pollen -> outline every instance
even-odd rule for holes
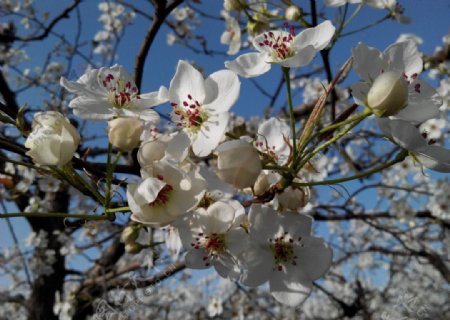
[[[186,99],[180,102],[180,104],[172,102],[171,105],[173,109],[172,113],[177,120],[175,121],[177,126],[189,129],[195,133],[199,131],[203,124],[208,118],[207,113],[203,110],[203,106],[198,100],[194,99],[192,95],[188,94]]]

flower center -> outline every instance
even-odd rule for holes
[[[214,233],[207,235],[202,234],[204,233],[198,233],[196,239],[195,237],[195,242],[191,243],[191,246],[196,249],[204,248],[207,252],[209,254],[203,257],[203,261],[205,261],[205,266],[210,266],[210,258],[218,258],[218,256],[226,251],[226,246],[225,235],[221,234]]]
[[[182,101],[180,105],[176,103],[172,102],[171,105],[173,109],[172,113],[174,116],[175,120],[174,120],[178,127],[182,127],[187,128],[191,130],[195,133],[199,131],[202,125],[208,118],[207,113],[203,110],[202,105],[189,94],[188,93],[187,99]]]
[[[102,83],[109,93],[108,98],[111,104],[116,108],[127,108],[134,99],[139,99],[137,87],[132,82],[121,79],[120,78],[116,80],[112,74],[108,74],[102,79]]]
[[[170,184],[166,184],[159,192],[156,199],[153,202],[149,203],[150,208],[151,207],[160,206],[166,204],[169,200],[171,192],[173,189],[173,188]],[[164,177],[160,175],[159,175],[156,177],[160,180],[164,180]]]
[[[295,266],[297,263],[296,261],[297,257],[294,253],[294,240],[289,236],[286,231],[283,235],[274,239],[269,239],[270,246],[274,259],[275,265],[273,269],[277,269],[278,271],[282,271],[284,264],[290,263]],[[299,242],[301,239],[299,237]]]
[[[271,158],[276,161],[280,160],[279,159],[279,156],[275,153],[276,146],[274,145],[270,147],[267,142],[257,141],[254,144],[256,148],[257,148],[268,155]]]
[[[198,205],[198,207],[200,207],[206,209],[215,202],[215,199],[207,192],[206,192]]]
[[[294,33],[292,28],[290,33],[286,32],[281,33],[276,36],[272,31],[267,32],[263,34],[264,40],[257,44],[261,47],[269,47],[271,55],[274,60],[283,60],[290,57],[294,55],[294,52],[290,48],[291,43],[294,38],[293,37]]]

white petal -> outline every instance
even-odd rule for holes
[[[214,203],[204,212],[199,214],[200,216],[200,221],[204,226],[205,232],[210,234],[213,233],[222,234],[226,233],[231,226],[235,216],[234,209],[226,203],[218,201]]]
[[[278,158],[277,161],[280,164],[284,164],[287,160],[290,153],[290,149],[286,141],[289,141],[290,137],[290,128],[287,123],[276,118],[271,118],[261,123],[258,128],[257,139],[257,147],[260,151],[265,152],[269,150],[275,153]]]
[[[194,100],[200,101],[198,103],[203,103],[206,95],[205,90],[204,79],[201,73],[186,61],[180,60],[178,63],[176,72],[170,83],[169,95],[170,101],[180,104],[183,101],[189,101],[189,95]]]
[[[285,304],[292,307],[298,306],[300,304],[307,298],[310,292],[312,287],[312,283],[306,279],[302,278],[302,273],[292,268],[287,268],[287,273],[284,269],[281,271],[274,271],[270,280],[270,289],[271,293],[275,299],[281,303]]]
[[[408,122],[400,120],[393,120],[389,123],[390,127],[390,131],[395,142],[405,149],[413,151],[422,148],[427,145],[426,140],[422,136],[419,130],[415,126]]]
[[[118,112],[116,113],[125,116],[134,117],[138,117],[143,120],[147,125],[150,124],[155,125],[159,122],[160,118],[159,114],[154,110],[150,108],[143,108],[141,109],[137,108],[133,108],[131,109],[122,109]]]
[[[215,200],[223,200],[230,199],[233,197],[235,190],[231,185],[219,179],[216,174],[205,166],[200,166],[200,173],[207,182],[208,188],[208,195]],[[234,204],[229,204],[232,205],[234,208]]]
[[[248,235],[243,228],[238,228],[240,229],[234,229],[227,232],[226,236],[226,240],[227,250],[232,254],[237,257],[238,256],[244,251],[246,251],[248,245],[248,241],[249,239]]]
[[[165,153],[164,159],[170,159],[174,160],[178,163],[182,162],[186,157],[187,157],[190,145],[190,140],[188,136],[182,131],[180,131],[172,137],[172,139],[168,143],[166,148]]]
[[[141,104],[146,107],[152,107],[163,103],[168,101],[169,99],[169,93],[166,87],[162,86],[161,86],[157,92],[153,92],[139,95],[139,99],[135,100],[140,104]]]
[[[93,69],[88,71],[79,78],[76,82],[70,81],[61,76],[60,85],[70,92],[75,94],[84,96],[94,98],[94,99],[100,95],[106,95],[106,91],[103,86],[99,86],[97,79],[99,70],[97,69]]]
[[[404,72],[409,78],[414,74],[418,75],[422,71],[423,65],[422,59],[416,45],[413,41],[407,41],[405,42],[396,43],[390,46],[385,50],[385,54],[389,57],[390,65],[390,69],[398,71],[402,73]]]
[[[157,206],[153,207],[145,206],[141,206],[142,212],[134,212],[131,216],[132,220],[149,226],[156,227],[163,227],[173,222],[177,218],[170,215],[169,214],[164,206]]]
[[[55,135],[43,135],[39,130],[29,136],[25,143],[25,147],[32,149],[26,152],[27,155],[33,158],[34,162],[45,165],[58,165],[60,160],[60,149],[59,136]]]
[[[333,255],[332,251],[322,238],[310,237],[306,237],[302,239],[303,247],[298,246],[294,246],[294,251],[297,258],[298,267],[301,268],[306,277],[312,281],[317,279],[323,276],[329,269],[331,265]]]
[[[370,83],[360,81],[356,83],[351,85],[351,93],[354,99],[356,104],[364,106],[366,102],[366,98],[369,91],[371,87]]]
[[[313,28],[309,28],[303,31],[299,35],[295,36],[292,42],[291,47],[297,48],[302,48],[311,45],[315,48],[316,51],[323,50],[329,43],[333,36],[335,32],[335,28],[329,20],[327,20]]]
[[[280,229],[278,222],[279,217],[275,210],[271,208],[266,206],[262,206],[258,204],[253,204],[250,209],[248,218],[250,226],[249,233],[251,238],[263,245],[268,245],[269,241],[269,238],[276,236]]]
[[[136,190],[136,193],[134,194],[134,198],[136,202],[139,206],[147,205],[153,202],[157,197],[159,193],[164,187],[166,183],[156,178],[147,178],[141,182]]]
[[[430,145],[415,154],[419,161],[426,167],[432,170],[439,172],[446,172],[446,173],[450,172],[450,150],[439,146]]]
[[[186,266],[189,268],[198,269],[204,269],[209,267],[210,266],[205,264],[209,262],[210,264],[209,259],[204,260],[203,261],[204,257],[208,257],[208,255],[207,251],[203,248],[198,248],[200,249],[192,249],[188,251],[185,257]]]
[[[245,270],[241,280],[243,284],[251,287],[255,287],[260,285],[268,281],[273,271],[272,269],[274,262],[273,257],[268,248],[265,250],[254,244],[250,244],[247,248],[242,257]]]
[[[233,61],[226,61],[225,66],[229,69],[241,76],[247,78],[255,77],[270,71],[271,65],[265,61],[268,59],[268,55],[265,53],[257,53],[249,53],[241,55]]]
[[[219,113],[228,111],[234,104],[239,97],[240,89],[240,82],[237,76],[234,72],[227,70],[221,70],[210,75],[205,81],[205,89],[207,93],[207,96],[204,103],[204,108],[208,110],[208,113]]]
[[[75,115],[83,119],[103,120],[112,118],[115,114],[114,109],[110,103],[106,99],[101,99],[95,100],[82,96],[81,96],[74,99],[69,103],[69,107],[73,108],[74,115]]]
[[[379,50],[374,48],[368,47],[363,43],[360,42],[356,47],[352,49],[352,55],[354,59],[353,63],[353,67],[355,71],[360,77],[363,80],[369,82],[373,81],[382,71],[387,68],[387,64],[386,59]]]
[[[223,138],[228,123],[229,117],[229,112],[225,112],[220,114],[210,115],[207,121],[203,123],[201,128],[199,132],[195,135],[192,145],[192,149],[195,155],[202,157],[209,155],[211,151],[215,149]]]
[[[396,118],[418,124],[430,119],[437,117],[439,114],[439,108],[443,103],[442,99],[438,93],[430,85],[423,81],[418,80],[413,82],[410,86],[410,92],[408,98],[408,106],[393,117]],[[418,84],[420,87],[417,93],[414,88]]]
[[[300,67],[308,64],[312,61],[315,56],[317,52],[317,50],[311,45],[310,45],[297,50],[296,49],[295,55],[289,58],[280,61],[279,64],[285,67],[294,68]]]
[[[287,232],[296,239],[301,236],[301,237],[310,236],[313,219],[312,217],[305,214],[299,214],[301,213],[287,211],[280,214],[281,218],[280,224],[285,232]]]

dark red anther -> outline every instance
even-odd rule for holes
[[[414,85],[414,88],[415,92],[420,93],[420,89],[421,85],[418,83]]]

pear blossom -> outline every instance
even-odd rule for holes
[[[393,120],[384,118],[380,118],[378,121],[379,126],[385,134],[397,144],[408,151],[412,155],[413,159],[417,161],[422,165],[432,170],[440,172],[450,172],[450,150],[440,146],[434,145],[433,141],[427,141],[416,126],[406,121],[400,120]]]
[[[132,212],[131,219],[137,222],[151,226],[164,226],[174,221],[178,218],[194,208],[202,198],[206,187],[204,179],[199,174],[197,169],[187,173],[165,161],[161,161],[153,166],[153,176],[146,176],[144,171],[144,177],[139,183],[128,183],[127,196],[129,207]]]
[[[154,92],[143,94],[139,94],[136,86],[133,80],[123,67],[117,64],[109,68],[92,69],[88,71],[75,82],[70,81],[62,77],[60,83],[65,89],[78,96],[69,102],[69,107],[73,108],[74,114],[79,117],[85,119],[110,119],[114,117],[127,116],[138,117],[146,122],[156,124],[159,120],[159,114],[150,108],[168,101],[168,93],[165,87],[161,86],[158,92]]]
[[[310,63],[318,51],[323,50],[329,43],[334,35],[335,29],[331,22],[327,20],[315,27],[307,29],[295,36],[292,28],[290,32],[285,31],[275,30],[265,32],[255,37],[253,41],[253,45],[258,52],[243,54],[233,61],[226,61],[224,66],[245,78],[249,78],[258,76],[269,71],[272,63],[277,63],[284,67],[299,67]]]
[[[229,277],[236,280],[239,275],[240,271],[237,258],[246,248],[247,235],[244,229],[239,225],[245,216],[243,207],[241,206],[241,210],[237,210],[231,205],[221,201],[214,203],[206,209],[202,208],[195,210],[193,214],[185,217],[181,221],[177,222],[179,233],[184,248],[188,250],[185,258],[187,267],[197,269],[204,269],[213,266],[220,276],[225,278]]]
[[[373,86],[376,86],[377,92],[372,99],[380,109],[388,109],[386,115],[390,116],[394,119],[399,119],[418,124],[437,116],[442,103],[442,99],[434,89],[427,83],[417,78],[423,68],[423,63],[420,55],[414,42],[409,41],[392,44],[383,53],[374,48],[369,47],[362,43],[352,50],[353,61],[353,68],[360,77],[361,81],[351,86],[353,96],[356,103],[362,105],[366,105],[369,93]],[[395,86],[395,91],[391,86],[387,86],[380,79],[377,83],[377,79],[385,77],[385,73],[396,79],[390,79],[392,86]],[[383,96],[383,90],[377,90],[384,85],[384,92],[385,96]],[[404,90],[407,90],[407,98],[405,96]],[[370,103],[367,103],[368,107],[371,108]],[[392,102],[394,105],[387,105]]]
[[[207,307],[207,312],[209,317],[212,318],[219,316],[223,313],[223,309],[222,302],[218,297],[212,297],[209,302],[209,303]]]
[[[34,115],[32,126],[32,130],[24,144],[29,150],[25,153],[29,156],[37,163],[43,165],[54,165],[61,166],[67,164],[72,158],[79,144],[81,139],[79,134],[75,128],[64,115],[55,111],[49,111],[45,112],[39,112]]]
[[[291,306],[297,306],[305,300],[311,291],[313,281],[321,277],[328,271],[332,261],[332,252],[323,239],[311,236],[312,218],[306,215],[289,212],[278,213],[270,207],[259,205],[252,205],[249,214],[249,245],[242,255],[242,261],[245,271],[241,280],[243,284],[252,287],[258,286],[268,281],[270,286],[270,290],[275,299],[284,304]]]
[[[228,110],[233,106],[239,96],[240,88],[240,82],[237,76],[232,72],[228,70],[221,70],[211,74],[208,78],[204,79],[201,73],[187,62],[182,60],[178,63],[176,72],[170,84],[169,96],[173,110],[171,114],[172,120],[179,127],[188,135],[191,141],[194,154],[201,157],[209,155],[213,149],[217,147],[224,135],[229,119],[229,114]]]
[[[437,217],[443,220],[450,220],[450,212],[449,208],[450,200],[450,194],[448,191],[448,187],[450,183],[449,179],[447,178],[437,182],[437,187],[436,185],[435,191],[431,196],[431,200],[427,203],[427,207],[430,211],[432,215]]]

